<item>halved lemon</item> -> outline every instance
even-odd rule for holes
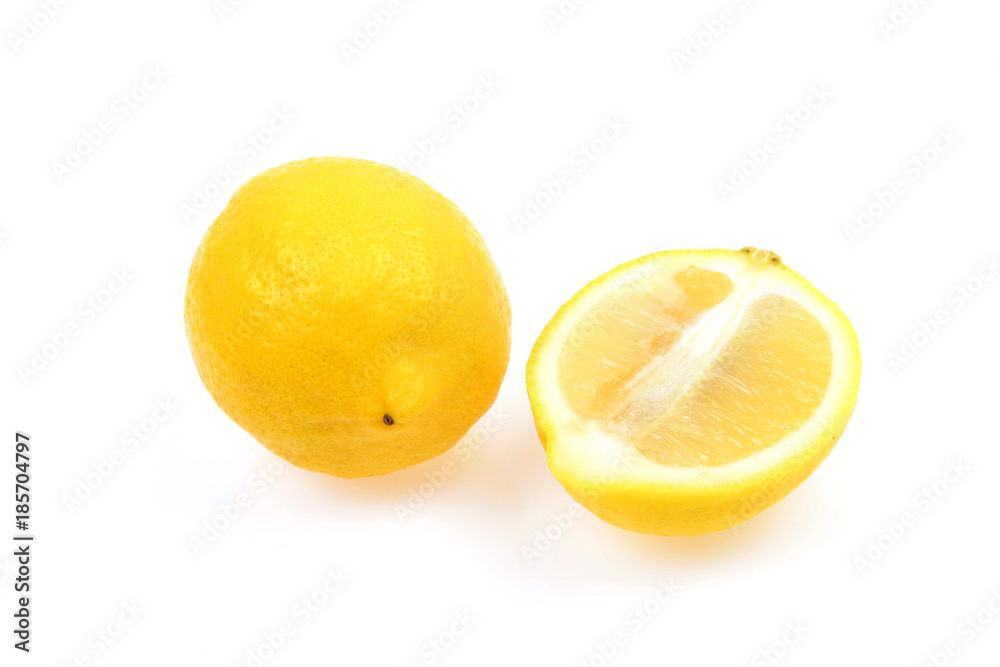
[[[847,316],[832,302],[770,252],[747,248],[740,251],[690,250],[659,252],[622,265],[589,283],[558,311],[537,340],[527,365],[527,384],[536,426],[554,476],[575,499],[605,521],[633,531],[663,535],[691,535],[726,529],[749,519],[787,495],[818,467],[843,433],[857,399],[861,363],[857,337]]]

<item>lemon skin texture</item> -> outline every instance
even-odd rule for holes
[[[207,231],[191,265],[185,302],[185,324],[192,354],[203,383],[223,412],[270,450],[298,467],[347,478],[381,475],[425,461],[450,449],[494,402],[509,362],[511,309],[502,279],[481,236],[456,205],[416,177],[381,164],[349,158],[329,157],[294,161],[257,175],[242,185]]]
[[[853,410],[852,404],[847,410],[840,428],[779,468],[723,486],[704,487],[683,485],[673,486],[628,483],[617,484],[577,478],[556,468],[552,469],[554,476],[574,499],[604,521],[629,531],[662,536],[692,536],[731,529],[751,519],[784,498],[809,477],[829,455],[841,437]]]

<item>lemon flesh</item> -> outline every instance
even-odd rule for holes
[[[222,410],[274,453],[300,467],[341,477],[360,477],[385,474],[437,456],[453,446],[494,402],[507,367],[510,347],[510,308],[504,284],[482,237],[456,205],[421,180],[386,165],[348,158],[330,157],[295,161],[264,172],[244,183],[206,233],[190,268],[185,304],[185,322],[191,350],[202,381]]]
[[[575,498],[607,521],[632,530],[660,534],[694,534],[724,529],[750,518],[791,491],[826,457],[844,428],[855,404],[860,374],[860,356],[853,328],[838,308],[771,253],[749,249],[742,251],[677,251],[655,254],[617,268],[587,286],[559,311],[538,340],[528,363],[528,387],[537,429],[544,442],[552,472]]]

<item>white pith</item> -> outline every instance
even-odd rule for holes
[[[546,331],[544,344],[535,350],[534,391],[547,432],[549,459],[554,471],[594,483],[613,482],[716,486],[744,481],[784,465],[798,456],[808,457],[809,452],[837,434],[856,393],[858,381],[858,349],[852,326],[837,307],[802,279],[779,263],[739,253],[717,252],[655,254],[588,288],[587,295],[568,304]],[[735,286],[732,294],[722,303],[701,315],[685,330],[679,342],[631,383],[643,398],[659,408],[669,407],[689,390],[740,325],[746,306],[763,295],[777,294],[796,301],[814,315],[829,333],[833,356],[832,371],[825,397],[801,428],[778,443],[736,462],[719,466],[668,466],[653,462],[641,454],[628,440],[628,425],[613,427],[577,416],[561,393],[558,377],[560,354],[575,325],[593,306],[614,292],[653,273],[671,275],[692,265],[728,275]]]

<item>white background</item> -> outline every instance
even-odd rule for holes
[[[12,650],[12,548],[2,547],[4,665],[243,665],[284,622],[295,632],[263,665],[430,665],[653,665],[764,665],[771,646],[783,665],[922,664],[954,640],[952,665],[991,665],[1000,651],[1000,614],[984,611],[979,632],[966,622],[1000,593],[996,511],[999,285],[975,280],[1000,247],[996,190],[1000,105],[999,4],[985,0],[925,3],[893,32],[878,24],[893,13],[891,1],[587,2],[552,26],[549,2],[409,1],[350,62],[343,49],[384,2],[247,1],[222,15],[211,0],[151,3],[104,0],[65,3],[47,20],[33,0],[7,0],[3,10],[0,236],[4,359],[2,488],[10,490],[15,428],[33,436],[33,653]],[[224,416],[201,385],[187,348],[181,314],[187,269],[201,236],[239,183],[270,166],[314,155],[348,155],[397,165],[439,127],[446,139],[413,171],[460,205],[485,236],[509,288],[514,315],[511,367],[491,417],[455,453],[379,479],[342,480],[287,467],[270,484],[253,475],[278,461]],[[736,530],[694,538],[662,538],[625,532],[583,512],[564,530],[550,527],[573,503],[549,473],[530,416],[522,372],[531,346],[558,306],[592,278],[631,258],[664,248],[745,247],[770,248],[839,304],[856,325],[865,361],[859,405],[843,439],[822,468],[784,501]],[[718,185],[771,138],[778,149],[725,201]],[[196,552],[189,541],[242,493],[251,500],[207,548]],[[520,230],[513,219],[565,168],[573,183]],[[905,191],[859,235],[845,229],[898,178]],[[457,470],[405,521],[397,511],[447,460]],[[339,569],[349,580],[306,620],[294,607]],[[946,319],[902,365],[891,360],[939,309]],[[576,153],[616,120],[626,128],[594,160]],[[82,502],[66,504],[117,449],[120,463]],[[97,632],[116,632],[122,606],[136,603],[139,615],[108,647]],[[240,173],[216,191],[211,176],[233,159]],[[626,643],[605,663],[597,647],[618,631]],[[277,108],[295,116],[279,133],[262,133]],[[3,541],[13,533],[13,498],[3,498]],[[456,613],[475,619],[452,643],[448,633]],[[179,406],[161,423],[149,421],[159,399]],[[935,156],[934,137],[947,127],[958,139]],[[707,45],[689,64],[678,63],[691,38]],[[798,108],[823,86],[832,95],[813,110]],[[85,143],[105,118],[112,128],[91,151]],[[669,603],[656,601],[659,581],[680,587]],[[77,149],[88,154],[67,173],[56,165]],[[460,124],[448,110],[479,92]],[[133,427],[149,432],[133,451],[123,438]],[[207,186],[210,194],[194,216],[182,213]],[[123,269],[130,278],[119,293],[103,292]],[[886,531],[909,513],[915,518],[896,538]],[[797,110],[805,120],[790,134],[784,117]],[[253,156],[245,141],[260,134],[267,144]],[[640,624],[630,610],[645,603],[652,612]],[[490,94],[476,82],[490,76],[500,85]],[[934,164],[911,171],[927,148]],[[451,646],[441,655],[428,647],[437,638]],[[546,548],[538,536],[547,529],[558,537]],[[916,496],[937,484],[934,503]],[[968,469],[959,477],[946,475],[952,463]],[[542,544],[530,562],[523,547]],[[954,291],[970,282],[971,300]]]

